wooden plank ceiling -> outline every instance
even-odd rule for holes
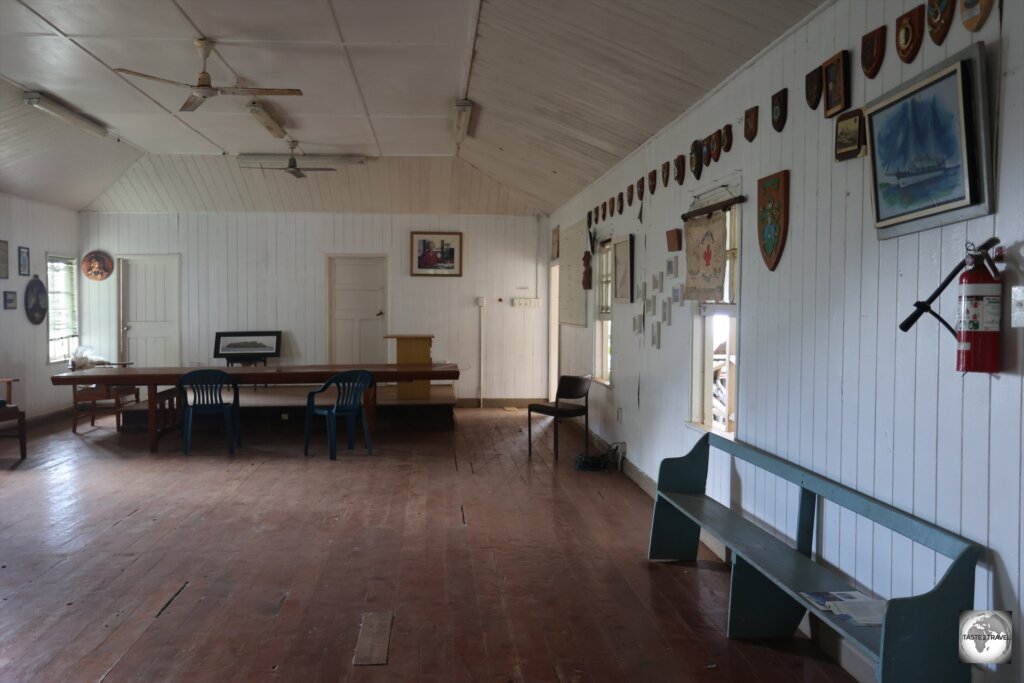
[[[825,0],[434,0],[71,0],[0,0],[0,98],[0,190],[65,206],[119,211],[212,210],[330,211],[339,210],[535,213],[549,213],[602,174]],[[207,67],[216,85],[300,87],[303,97],[261,97],[305,154],[362,154],[383,159],[303,181],[242,170],[221,155],[287,152],[287,141],[271,138],[245,110],[246,97],[218,96],[193,112],[178,112],[186,89],[116,73],[115,67],[126,67],[187,83],[194,83],[200,62],[192,41],[202,35],[217,42]],[[19,104],[20,90],[40,90],[110,127],[133,145],[91,139]],[[472,136],[456,147],[450,133],[454,100],[467,95],[479,105]],[[133,164],[140,150],[150,156]]]

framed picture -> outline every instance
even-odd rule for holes
[[[3,296],[4,310],[17,310],[17,293],[13,291],[4,291]]]
[[[45,320],[48,310],[48,294],[45,286],[38,276],[33,276],[26,286],[24,297],[24,305],[26,316],[32,325],[39,325]]]
[[[866,155],[866,135],[863,112],[861,109],[851,111],[842,113],[836,118],[835,147],[835,159],[841,161]]]
[[[20,276],[26,276],[30,275],[30,250],[26,247],[18,247],[18,272]]]
[[[462,276],[463,250],[463,234],[459,232],[411,232],[411,253],[410,276]]]
[[[634,236],[630,234],[613,242],[612,248],[614,263],[613,299],[615,303],[632,303],[633,299],[632,295],[634,287],[633,270]]]
[[[824,97],[825,101],[824,112],[825,117],[829,118],[843,111],[849,107],[849,80],[848,51],[844,50],[836,54],[822,65],[824,86]]]
[[[111,256],[101,251],[92,251],[84,256],[81,262],[81,270],[83,274],[87,279],[95,281],[101,281],[105,280],[112,274],[114,267],[114,262]]]
[[[871,186],[875,226],[880,240],[985,215],[992,211],[991,143],[983,43],[977,43],[870,104],[865,110],[872,177]]]
[[[551,234],[550,259],[552,261],[557,261],[559,258],[559,241],[560,227],[556,225]],[[589,212],[588,214],[588,220],[589,218]]]
[[[4,240],[0,240],[0,279],[9,279],[9,259],[8,242]]]
[[[257,358],[261,359],[280,356],[282,331],[231,331],[229,332],[216,332],[214,358],[236,359],[240,360]]]

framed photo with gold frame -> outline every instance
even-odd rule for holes
[[[850,101],[849,88],[849,54],[848,50],[843,50],[824,62],[822,68],[824,108],[824,117],[829,118],[847,109]]]

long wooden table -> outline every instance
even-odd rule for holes
[[[435,364],[320,365],[255,367],[217,367],[233,376],[240,384],[321,384],[335,374],[346,370],[363,369],[373,373],[376,382],[402,382],[420,380],[457,380],[460,375],[457,365],[449,363]],[[161,400],[159,386],[174,385],[185,373],[201,368],[191,367],[98,367],[85,370],[61,373],[51,377],[52,384],[58,386],[92,384],[112,386],[146,386],[147,390],[149,447],[151,452],[157,452],[160,435],[169,430],[166,424],[162,429],[158,417],[158,405]],[[374,412],[376,404],[375,391],[371,388],[364,398],[368,412]]]

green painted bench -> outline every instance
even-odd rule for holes
[[[701,527],[731,550],[732,564],[727,633],[730,639],[791,637],[808,609],[875,664],[877,679],[882,683],[930,682],[968,682],[971,678],[969,665],[958,661],[959,612],[972,608],[975,588],[975,566],[983,548],[966,539],[760,449],[713,434],[704,435],[687,456],[665,459],[660,466],[648,557],[652,560],[696,560]],[[888,599],[882,626],[857,626],[815,608],[799,592],[855,590],[854,586],[840,574],[810,558],[818,497],[828,500],[952,559],[951,565],[932,590],[916,596]],[[801,487],[795,547],[705,495],[709,456],[711,446]]]

